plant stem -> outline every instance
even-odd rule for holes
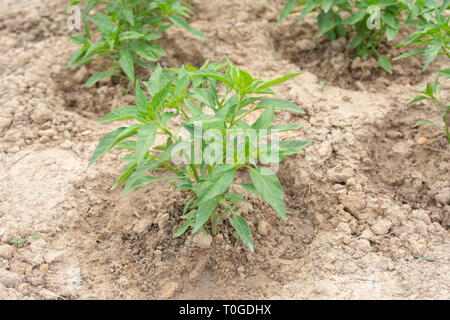
[[[443,118],[444,118],[445,127],[446,131],[447,139],[448,144],[450,145],[450,136],[448,120],[448,111],[447,109],[446,113],[445,113]]]
[[[190,166],[193,172],[194,177],[196,181],[196,182],[200,182],[199,176],[198,175],[196,166],[192,164],[190,164]]]
[[[215,210],[212,214],[210,219],[211,219],[212,232],[212,236],[216,236],[217,234],[217,227],[215,219],[216,221],[216,215]]]

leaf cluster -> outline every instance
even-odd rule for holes
[[[110,62],[109,69],[93,74],[86,83],[89,87],[103,79],[113,76],[126,77],[133,85],[136,80],[136,69],[140,67],[145,68],[154,68],[157,61],[166,54],[162,48],[153,42],[162,37],[163,33],[172,26],[180,27],[205,40],[205,36],[201,32],[188,24],[186,20],[191,12],[188,4],[179,1],[167,0],[75,0],[71,2],[71,7],[85,3],[84,9],[82,13],[82,21],[84,28],[84,33],[77,36],[71,36],[70,40],[74,43],[80,45],[80,49],[74,53],[67,66],[76,68],[98,59],[104,59]]]
[[[264,199],[285,222],[286,212],[282,187],[275,173],[267,165],[275,164],[284,160],[286,156],[298,153],[311,143],[310,141],[278,141],[278,148],[273,149],[274,140],[270,138],[272,134],[302,128],[301,124],[275,125],[275,110],[282,110],[303,114],[303,110],[291,102],[273,97],[272,87],[300,74],[291,74],[269,81],[257,79],[247,72],[228,63],[206,63],[199,69],[188,65],[175,69],[164,70],[158,65],[143,89],[136,83],[136,105],[119,108],[104,117],[100,122],[108,122],[131,119],[136,123],[121,127],[105,135],[94,152],[90,164],[114,148],[130,150],[130,154],[121,160],[128,163],[113,188],[123,185],[123,192],[127,192],[161,180],[171,180],[175,188],[189,191],[193,197],[187,202],[182,217],[184,221],[174,236],[179,237],[191,227],[193,233],[210,229],[212,234],[217,233],[217,225],[226,218],[242,241],[253,251],[254,247],[250,229],[245,219],[238,214],[239,204],[246,201],[242,196],[231,191],[239,170],[248,170],[252,183],[239,184],[243,189]],[[249,115],[257,111],[259,115],[253,123],[247,123]],[[193,160],[194,148],[201,156],[200,162]],[[163,171],[170,174],[154,176],[149,173]],[[250,132],[256,132],[256,139],[251,138]],[[182,131],[189,139],[183,139]],[[245,139],[239,142],[239,134]],[[176,161],[177,156],[185,161]],[[195,135],[201,129],[202,135]],[[159,144],[155,141],[165,141]]]
[[[422,0],[417,1],[407,0],[396,1],[392,0],[370,0],[366,1],[344,0],[288,0],[279,17],[279,21],[294,13],[300,13],[299,22],[303,20],[305,16],[313,12],[319,12],[317,19],[319,30],[318,36],[325,35],[331,41],[344,36],[350,36],[350,49],[354,49],[357,55],[363,58],[366,58],[371,55],[377,57],[380,66],[389,73],[392,73],[392,68],[391,61],[385,56],[379,53],[379,49],[383,40],[392,41],[396,38],[400,28],[404,24],[409,24],[414,25],[419,18],[423,2],[431,2],[436,3],[436,1]]]

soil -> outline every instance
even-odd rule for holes
[[[252,195],[240,210],[253,230],[256,252],[251,253],[231,236],[230,225],[222,224],[216,237],[206,247],[197,236],[187,235],[173,239],[187,195],[162,182],[125,195],[109,189],[121,172],[120,152],[112,152],[87,170],[88,160],[100,138],[117,124],[99,124],[95,121],[114,108],[132,103],[135,99],[127,93],[126,84],[115,79],[102,81],[91,89],[82,84],[102,66],[98,64],[74,71],[63,68],[76,48],[66,37],[76,32],[67,29],[64,11],[68,1],[0,0],[3,14],[0,18],[0,225],[0,299],[392,299],[450,299],[450,178],[450,158],[444,135],[435,127],[410,128],[420,119],[441,121],[435,105],[424,101],[406,109],[406,103],[435,76],[433,71],[445,65],[445,60],[437,60],[427,73],[421,72],[422,60],[413,58],[394,63],[392,76],[381,70],[373,59],[362,61],[351,56],[345,39],[331,43],[315,37],[314,17],[309,17],[300,26],[292,16],[279,25],[276,21],[284,1],[234,0],[192,1],[194,14],[190,22],[210,39],[204,42],[178,29],[170,29],[161,44],[169,55],[160,62],[166,67],[187,63],[198,67],[206,60],[223,61],[225,57],[264,80],[300,70],[304,74],[275,88],[278,95],[300,105],[307,113],[299,116],[280,111],[275,114],[279,122],[305,124],[303,130],[285,134],[285,138],[309,139],[314,142],[304,153],[289,157],[281,166],[278,174],[285,191],[288,221],[284,224],[267,204]],[[448,81],[443,84],[447,100],[450,85]],[[401,51],[385,48],[393,57]]]

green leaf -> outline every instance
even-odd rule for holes
[[[80,58],[84,56],[85,52],[85,50],[83,49],[79,49],[73,54],[70,60],[66,66],[66,68],[69,68],[75,64]]]
[[[443,70],[438,70],[439,75],[443,76],[447,78],[450,78],[450,69],[441,69]]]
[[[256,107],[259,108],[264,108],[272,106],[277,110],[282,110],[294,112],[304,114],[305,112],[295,104],[289,101],[281,99],[273,98],[268,98],[260,101]]]
[[[397,28],[395,29],[388,26],[386,32],[388,42],[389,41],[391,41],[395,39],[398,33],[399,29],[400,28]]]
[[[215,170],[217,171],[221,167],[226,171],[218,173],[214,172],[203,182],[198,184],[194,187],[194,192],[196,192],[198,197],[196,204],[200,204],[226,192],[233,181],[235,176],[235,171],[232,166],[222,165]]]
[[[331,11],[327,12],[321,11],[317,19],[318,24],[319,28],[319,33],[318,35],[319,37],[325,34],[327,34],[328,37],[330,41],[335,40],[332,38],[335,38],[334,32],[330,33],[328,32],[333,31],[333,29],[339,24],[335,21],[333,12]]]
[[[77,35],[79,36],[69,36],[70,41],[75,44],[79,44],[83,45],[87,43],[88,43],[85,38],[81,35]]]
[[[96,16],[89,16],[88,19],[98,26],[99,30],[103,33],[107,35],[109,35],[114,32],[115,26],[111,21],[110,21],[108,16],[98,12]]]
[[[209,201],[205,202],[202,203],[199,207],[195,216],[195,220],[193,229],[192,234],[196,233],[208,220],[211,215],[217,207],[219,203],[220,197],[218,196]]]
[[[399,29],[399,21],[389,12],[384,12],[381,17],[383,21],[385,21],[388,26],[393,29]]]
[[[102,138],[93,154],[88,166],[92,166],[93,162],[107,153],[114,145],[123,140],[137,133],[138,128],[139,130],[140,125],[133,125],[129,127],[121,127],[107,134]]]
[[[183,18],[179,16],[173,15],[169,15],[168,18],[174,25],[183,29],[204,40],[206,40],[206,37],[200,31],[188,24],[186,20]]]
[[[184,123],[189,124],[197,125],[200,124],[204,130],[212,128],[217,129],[222,129],[224,125],[224,120],[207,114],[201,114],[201,115],[190,118],[187,122]]]
[[[419,101],[425,100],[429,100],[430,98],[431,97],[423,96],[418,96],[416,97],[412,100],[410,102],[409,101],[407,105],[410,105],[415,103]]]
[[[234,85],[232,79],[227,75],[219,72],[211,71],[203,71],[202,70],[198,71],[192,72],[192,75],[195,76],[209,77],[210,78],[215,79],[224,83],[228,86],[230,87],[234,87]]]
[[[234,215],[228,219],[230,223],[236,231],[239,236],[243,242],[249,249],[252,252],[254,252],[254,246],[250,226],[249,228],[248,224],[245,219],[235,214],[232,214]]]
[[[130,162],[125,168],[121,175],[114,184],[111,188],[111,190],[113,190],[118,187],[118,186],[124,182],[130,177],[137,165],[135,162]]]
[[[286,213],[285,209],[284,196],[281,185],[279,181],[277,176],[268,168],[264,167],[259,167],[255,169],[250,169],[250,176],[256,189],[262,198],[264,200],[279,214],[283,221],[286,221]]]
[[[333,0],[323,0],[322,4],[323,10],[326,14],[333,6],[335,1]]]
[[[135,31],[127,31],[120,34],[119,39],[121,41],[127,40],[131,40],[143,38],[145,37],[145,35]]]
[[[302,74],[303,73],[294,73],[290,74],[287,74],[283,76],[273,80],[265,82],[262,83],[255,88],[255,92],[257,92],[266,89],[284,82],[290,79]]]
[[[378,62],[381,67],[390,74],[392,74],[392,68],[390,60],[387,57],[380,55],[378,59]]]
[[[419,48],[405,53],[393,59],[393,60],[397,60],[414,56],[421,54],[425,52],[425,49],[421,48]]]
[[[216,105],[216,100],[213,94],[210,89],[204,88],[193,88],[195,89],[191,89],[190,93],[192,93],[194,98],[203,103],[209,107],[214,108]]]
[[[144,175],[146,176],[142,176],[135,180],[130,184],[127,183],[126,188],[124,188],[123,193],[130,191],[137,190],[135,189],[141,188],[147,185],[158,181],[174,179],[178,179],[178,177],[156,177],[148,175]]]
[[[419,121],[415,124],[412,126],[410,127],[413,128],[418,127],[424,125],[435,125],[433,121],[429,120],[421,120]]]
[[[185,223],[181,225],[173,236],[173,238],[176,238],[182,235],[186,232],[190,225],[191,225],[192,221],[188,220],[190,221],[186,221]]]
[[[142,58],[148,61],[158,61],[158,56],[153,49],[153,48],[148,45],[141,44],[137,46],[134,49],[137,55],[138,55]]]
[[[92,86],[102,79],[107,78],[111,76],[111,72],[106,71],[102,71],[94,74],[87,80],[86,85],[88,86]]]
[[[296,130],[301,128],[305,125],[301,124],[289,124],[287,125],[271,125],[268,129],[269,131],[274,132],[283,132],[285,131]]]
[[[442,46],[443,42],[442,40],[433,40],[433,41],[429,43],[429,44],[425,49],[424,55],[425,57],[425,65],[423,70],[427,70],[426,69],[429,65],[437,56]]]
[[[255,187],[254,184],[250,183],[251,184],[241,184],[241,187],[243,187],[243,189],[250,193],[252,193],[260,197],[261,197],[261,196]]]
[[[143,125],[139,128],[138,132],[136,148],[136,157],[138,165],[142,163],[149,149],[153,144],[155,140],[157,127],[150,123]]]
[[[151,108],[150,104],[147,97],[144,93],[140,87],[140,86],[137,80],[136,85],[135,94],[137,107],[143,112],[149,112]]]
[[[311,1],[312,2],[307,2],[306,6],[302,12],[301,13],[299,17],[298,22],[299,23],[303,20],[305,16],[311,12],[317,7],[319,6],[319,4],[315,2]]]
[[[125,106],[114,110],[98,121],[101,122],[111,122],[121,120],[137,118],[138,116],[138,110],[136,106]]]
[[[366,10],[365,8],[361,8],[356,14],[354,14],[344,21],[345,24],[349,24],[351,25],[355,24],[360,21],[364,18],[366,14]]]
[[[306,147],[312,143],[312,141],[280,141],[279,143],[279,147],[280,153],[282,153],[286,155],[296,154],[300,152]]]
[[[298,0],[288,0],[281,12],[279,19],[278,17],[278,22],[280,22],[288,16],[291,12],[297,1]]]
[[[273,106],[268,106],[265,110],[256,121],[252,124],[252,128],[257,130],[260,129],[266,129],[270,127],[274,121],[274,110],[275,110]]]
[[[128,77],[132,83],[136,83],[135,82],[134,63],[133,58],[129,50],[122,50],[121,49],[120,54],[119,64],[121,68]]]
[[[167,80],[160,65],[158,64],[154,71],[152,73],[150,78],[148,82],[144,82],[146,85],[148,89],[148,93],[153,97],[165,87],[167,83]]]
[[[127,8],[123,10],[123,13],[127,21],[133,26],[134,26],[134,14],[132,8]]]

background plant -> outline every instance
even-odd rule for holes
[[[318,36],[326,35],[329,40],[333,41],[339,37],[350,35],[350,48],[355,50],[357,55],[364,59],[371,55],[377,57],[380,66],[389,73],[392,73],[392,67],[389,58],[380,54],[379,49],[383,40],[391,41],[395,39],[401,26],[403,23],[414,24],[417,14],[419,5],[411,0],[396,1],[390,0],[347,1],[343,0],[288,0],[279,17],[280,22],[290,14],[301,12],[298,22],[303,20],[305,16],[314,11],[319,12],[317,19],[319,30]]]
[[[419,21],[416,26],[418,30],[409,36],[408,39],[401,44],[403,46],[415,46],[416,48],[396,58],[396,60],[418,55],[423,55],[425,60],[424,71],[440,55],[450,58],[449,52],[450,48],[450,35],[449,16],[444,13],[448,8],[450,1],[447,0],[442,3],[438,3],[434,1],[425,1],[420,4],[418,17],[420,17]],[[442,118],[444,122],[444,130],[447,137],[448,144],[450,144],[450,138],[448,114],[450,107],[442,98],[442,86],[439,82],[440,77],[450,78],[450,68],[437,70],[438,74],[433,83],[428,83],[425,90],[414,91],[421,94],[412,100],[408,105],[424,100],[429,100],[434,102],[440,109]],[[412,127],[429,124],[435,125],[431,120],[421,120]]]
[[[82,15],[82,22],[84,26],[84,33],[77,36],[71,36],[70,39],[73,43],[81,45],[80,49],[74,53],[67,67],[79,67],[100,58],[110,61],[110,67],[106,70],[96,73],[88,79],[87,85],[92,86],[101,79],[113,76],[123,76],[118,70],[123,72],[133,85],[136,79],[136,67],[154,68],[156,62],[161,57],[166,55],[165,51],[152,41],[161,38],[164,31],[174,25],[184,29],[203,39],[204,35],[186,22],[185,18],[189,18],[190,10],[186,3],[172,0],[96,0],[92,1],[86,0],[76,0],[71,3],[71,7],[86,2]],[[94,8],[99,8],[95,15],[89,15]],[[100,33],[96,37],[95,33]]]
[[[241,184],[243,189],[264,199],[285,222],[286,218],[285,204],[281,185],[274,172],[252,160],[256,157],[265,163],[279,163],[288,155],[301,152],[311,141],[280,141],[278,153],[270,153],[272,141],[257,145],[249,139],[245,139],[245,147],[241,153],[234,149],[232,163],[224,161],[224,155],[194,163],[186,151],[194,144],[199,144],[202,155],[209,148],[216,146],[228,147],[239,143],[237,139],[227,135],[231,132],[246,132],[252,130],[257,130],[260,138],[266,138],[269,133],[300,129],[301,124],[278,125],[273,123],[275,110],[284,110],[300,113],[304,113],[298,106],[288,101],[270,97],[274,93],[270,88],[300,74],[289,74],[271,81],[258,80],[229,62],[225,64],[207,63],[199,69],[189,66],[164,71],[158,66],[145,84],[150,98],[136,84],[136,106],[126,106],[113,111],[100,121],[107,122],[129,119],[133,119],[138,122],[127,127],[121,127],[109,133],[101,140],[92,157],[90,165],[114,147],[130,150],[131,154],[121,160],[128,163],[113,188],[124,184],[123,192],[131,191],[160,180],[173,180],[173,186],[182,190],[189,190],[192,196],[186,204],[181,218],[184,222],[173,237],[178,237],[191,227],[193,233],[209,229],[214,236],[217,231],[217,226],[222,220],[227,219],[238,235],[252,252],[254,247],[250,229],[245,219],[238,214],[239,203],[246,202],[241,195],[233,193],[230,188],[234,183],[238,169],[248,170],[253,183]],[[263,111],[253,124],[245,122],[249,115],[258,110]],[[173,158],[174,150],[182,150],[180,157],[187,159],[186,164],[176,162]],[[159,170],[170,172],[170,176],[158,177],[152,176],[148,172]],[[199,142],[195,135],[195,130],[200,128],[214,134],[201,136]],[[157,134],[165,137],[165,143],[154,146]],[[190,141],[183,140],[179,134],[182,129],[190,136]],[[182,122],[178,125],[171,121],[178,117]]]

